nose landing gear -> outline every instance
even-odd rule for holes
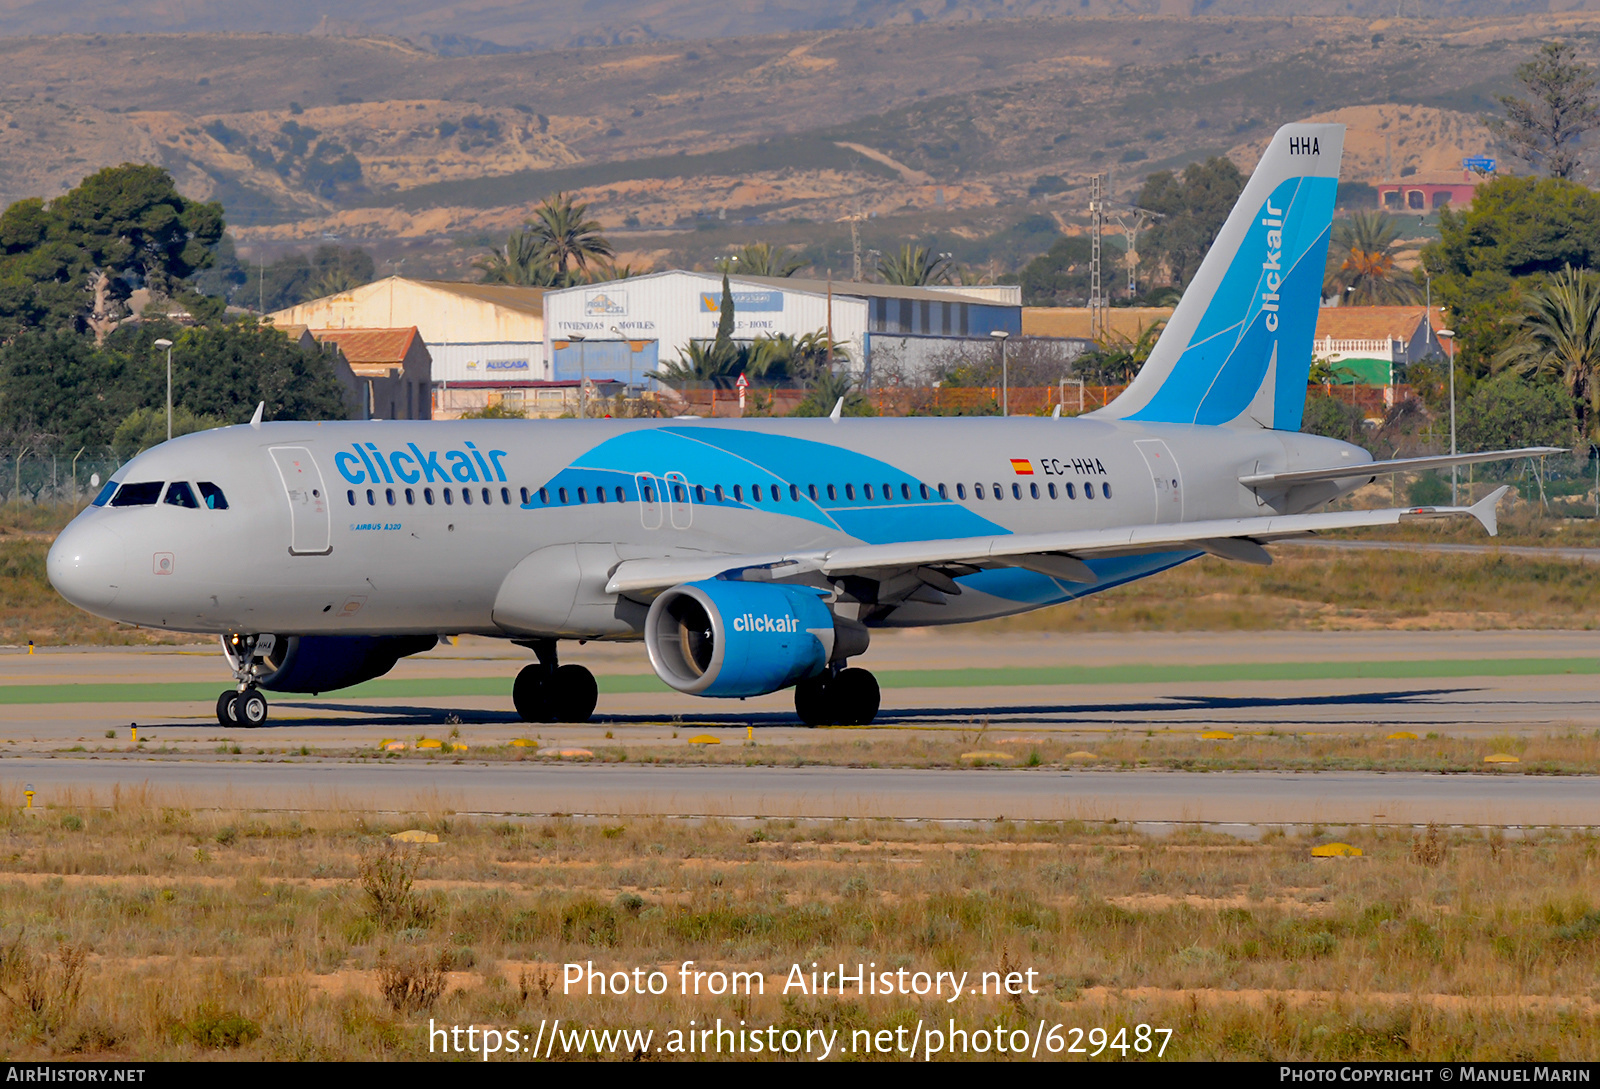
[[[268,717],[268,703],[255,684],[259,676],[261,659],[272,650],[274,637],[270,636],[234,634],[223,638],[224,652],[233,670],[238,689],[225,691],[219,696],[216,708],[219,725],[252,728],[264,725]]]
[[[523,721],[533,723],[586,723],[591,718],[597,702],[597,683],[588,669],[577,665],[558,665],[555,639],[535,639],[518,642],[534,651],[540,660],[522,669],[514,682],[512,695],[514,706]]]
[[[808,726],[815,727],[828,725],[869,726],[880,709],[880,688],[872,673],[862,668],[850,667],[834,672],[827,672],[799,683],[795,688],[795,703],[797,715]]]

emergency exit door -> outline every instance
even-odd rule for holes
[[[1135,444],[1143,457],[1151,476],[1154,493],[1154,523],[1159,524],[1181,522],[1183,518],[1183,490],[1181,470],[1166,443],[1160,439],[1139,440]]]

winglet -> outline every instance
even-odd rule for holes
[[[263,421],[264,413],[264,401],[258,403],[257,407],[250,422],[252,428],[259,429]]]
[[[844,397],[839,397],[829,416],[830,419],[836,421],[840,420],[842,414],[842,410],[844,402]]]
[[[1469,508],[1469,512],[1484,528],[1490,536],[1498,536],[1496,507],[1500,499],[1510,490],[1509,486],[1503,486]]]

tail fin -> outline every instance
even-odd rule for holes
[[[1127,390],[1095,415],[1130,420],[1298,430],[1301,424],[1317,313],[1321,297],[1345,126],[1334,124],[1292,124],[1279,128],[1143,368]]]

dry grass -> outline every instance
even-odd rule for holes
[[[426,1057],[428,1022],[528,1027],[557,1016],[570,1026],[673,1028],[717,1018],[796,1027],[885,1028],[950,1018],[977,1024],[1157,1025],[1174,1029],[1169,1059],[1579,1059],[1600,1054],[1595,956],[1600,953],[1598,842],[1590,835],[1545,832],[1522,839],[1442,828],[1341,830],[1366,857],[1313,861],[1308,849],[1325,837],[1269,834],[1257,844],[1194,831],[1155,841],[1109,827],[1000,824],[965,829],[873,822],[471,823],[440,817],[271,816],[164,809],[143,798],[108,809],[59,809],[0,817],[0,919],[6,920],[0,1048],[10,1057],[350,1059]],[[932,999],[780,995],[790,965],[810,961],[956,971],[1036,970],[1040,993],[1013,999],[971,997],[952,1007]],[[561,965],[593,961],[598,969],[678,966],[763,972],[765,996],[605,997],[563,993]],[[381,835],[424,821],[444,842],[391,858],[417,859],[404,892],[427,910],[381,923],[371,892],[373,860],[389,851]],[[23,980],[42,999],[21,1001]]]

